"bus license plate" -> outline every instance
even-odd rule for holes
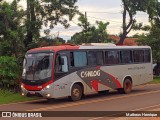
[[[35,92],[30,92],[30,94],[35,94]]]

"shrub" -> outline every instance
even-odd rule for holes
[[[0,84],[1,88],[6,89],[10,89],[14,90],[18,88],[18,84],[20,76],[20,71],[19,66],[17,62],[17,59],[14,57],[4,56],[0,56]]]

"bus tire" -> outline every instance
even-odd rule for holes
[[[73,101],[77,101],[81,99],[82,97],[82,89],[80,85],[76,84],[74,84],[71,90],[71,96],[69,98]]]
[[[128,79],[125,79],[123,84],[123,88],[118,89],[118,92],[121,94],[127,94],[131,92],[132,88],[132,84],[131,80],[127,78]]]

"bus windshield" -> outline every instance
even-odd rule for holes
[[[29,80],[41,80],[46,79],[51,77],[52,73],[52,65],[53,53],[30,53],[26,55],[24,60],[23,67],[22,79]]]

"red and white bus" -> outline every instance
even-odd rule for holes
[[[151,48],[148,46],[115,46],[111,45],[107,46],[88,46],[80,45],[82,46],[66,45],[59,46],[42,47],[29,50],[26,54],[24,61],[22,78],[21,83],[22,95],[29,96],[40,96],[48,99],[64,97],[69,97],[72,101],[80,100],[83,95],[107,91],[111,89],[117,90],[121,93],[127,93],[131,92],[132,86],[143,84],[153,80],[152,61]]]

